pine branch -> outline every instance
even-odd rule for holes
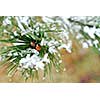
[[[79,24],[81,26],[87,26],[91,28],[95,26],[94,25],[86,24],[79,21],[74,20],[70,18],[68,18],[68,21],[74,23]],[[100,28],[100,26],[99,25],[95,25],[96,28]]]

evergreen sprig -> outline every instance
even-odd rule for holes
[[[56,68],[54,69],[60,70],[61,58],[59,50],[61,47],[63,43],[61,38],[60,38],[58,34],[62,31],[56,28],[58,27],[53,28],[55,29],[52,29],[51,24],[46,25],[48,24],[42,23],[35,22],[35,24],[32,18],[33,17],[28,17],[28,19],[24,22],[21,21],[20,17],[7,17],[1,22],[3,23],[1,27],[3,27],[2,31],[0,33],[3,38],[0,38],[0,43],[4,43],[5,44],[1,47],[0,54],[2,56],[2,60],[0,64],[1,66],[5,66],[5,64],[8,68],[7,71],[9,76],[13,77],[12,76],[18,71],[20,72],[26,81],[28,78],[32,78],[32,79],[40,77],[38,76],[38,72],[41,68],[41,70],[44,70],[44,78],[48,73],[52,74],[51,72],[51,68],[54,67]],[[7,22],[5,21],[8,20]],[[4,36],[5,34],[5,38]]]

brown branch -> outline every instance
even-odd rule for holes
[[[82,26],[87,26],[91,28],[91,27],[95,27],[92,25],[83,23],[79,21],[74,20],[70,18],[68,18],[68,22],[69,21],[73,23],[76,23]],[[95,25],[96,28],[100,28],[100,26],[99,25]]]

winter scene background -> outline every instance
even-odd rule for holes
[[[6,83],[13,82],[20,83],[24,82],[49,83],[82,83],[95,83],[100,82],[100,17],[98,16],[1,16],[0,19],[0,82],[8,82]]]

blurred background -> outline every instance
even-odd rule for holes
[[[72,52],[70,53],[63,49],[60,51],[62,55],[62,59],[63,61],[62,66],[64,66],[64,70],[61,72],[56,72],[52,67],[52,79],[48,74],[47,76],[44,80],[42,76],[43,72],[41,71],[39,71],[39,79],[34,79],[33,82],[40,83],[62,83],[66,82],[67,83],[99,83],[100,81],[100,17],[98,16],[48,16],[31,16],[31,17],[34,21],[34,23],[40,23],[38,24],[46,23],[48,23],[46,24],[52,23],[51,27],[53,28],[57,28],[63,30],[63,31],[61,36],[64,41],[64,42],[69,43],[69,48]],[[14,76],[14,77],[9,78],[7,75],[6,68],[7,70],[7,65],[4,65],[6,66],[0,68],[0,82],[17,82],[15,83],[25,82],[22,78],[19,72],[17,72]],[[16,30],[16,27],[12,24],[13,25],[9,27],[10,21],[9,23],[9,19],[13,17],[14,19],[14,16],[3,16],[1,17],[0,18],[0,38],[6,38],[6,35],[3,35],[4,33],[5,32],[3,28],[4,25],[6,25],[6,28],[10,29],[12,31]],[[19,20],[24,23],[27,24],[27,19],[28,21],[29,16],[18,16]],[[0,42],[0,46],[4,46],[6,45]],[[57,23],[57,25],[53,27],[53,23]],[[32,80],[30,78],[27,82],[32,82]],[[7,45],[11,45],[9,44],[5,44]],[[1,34],[2,32],[3,34]]]

